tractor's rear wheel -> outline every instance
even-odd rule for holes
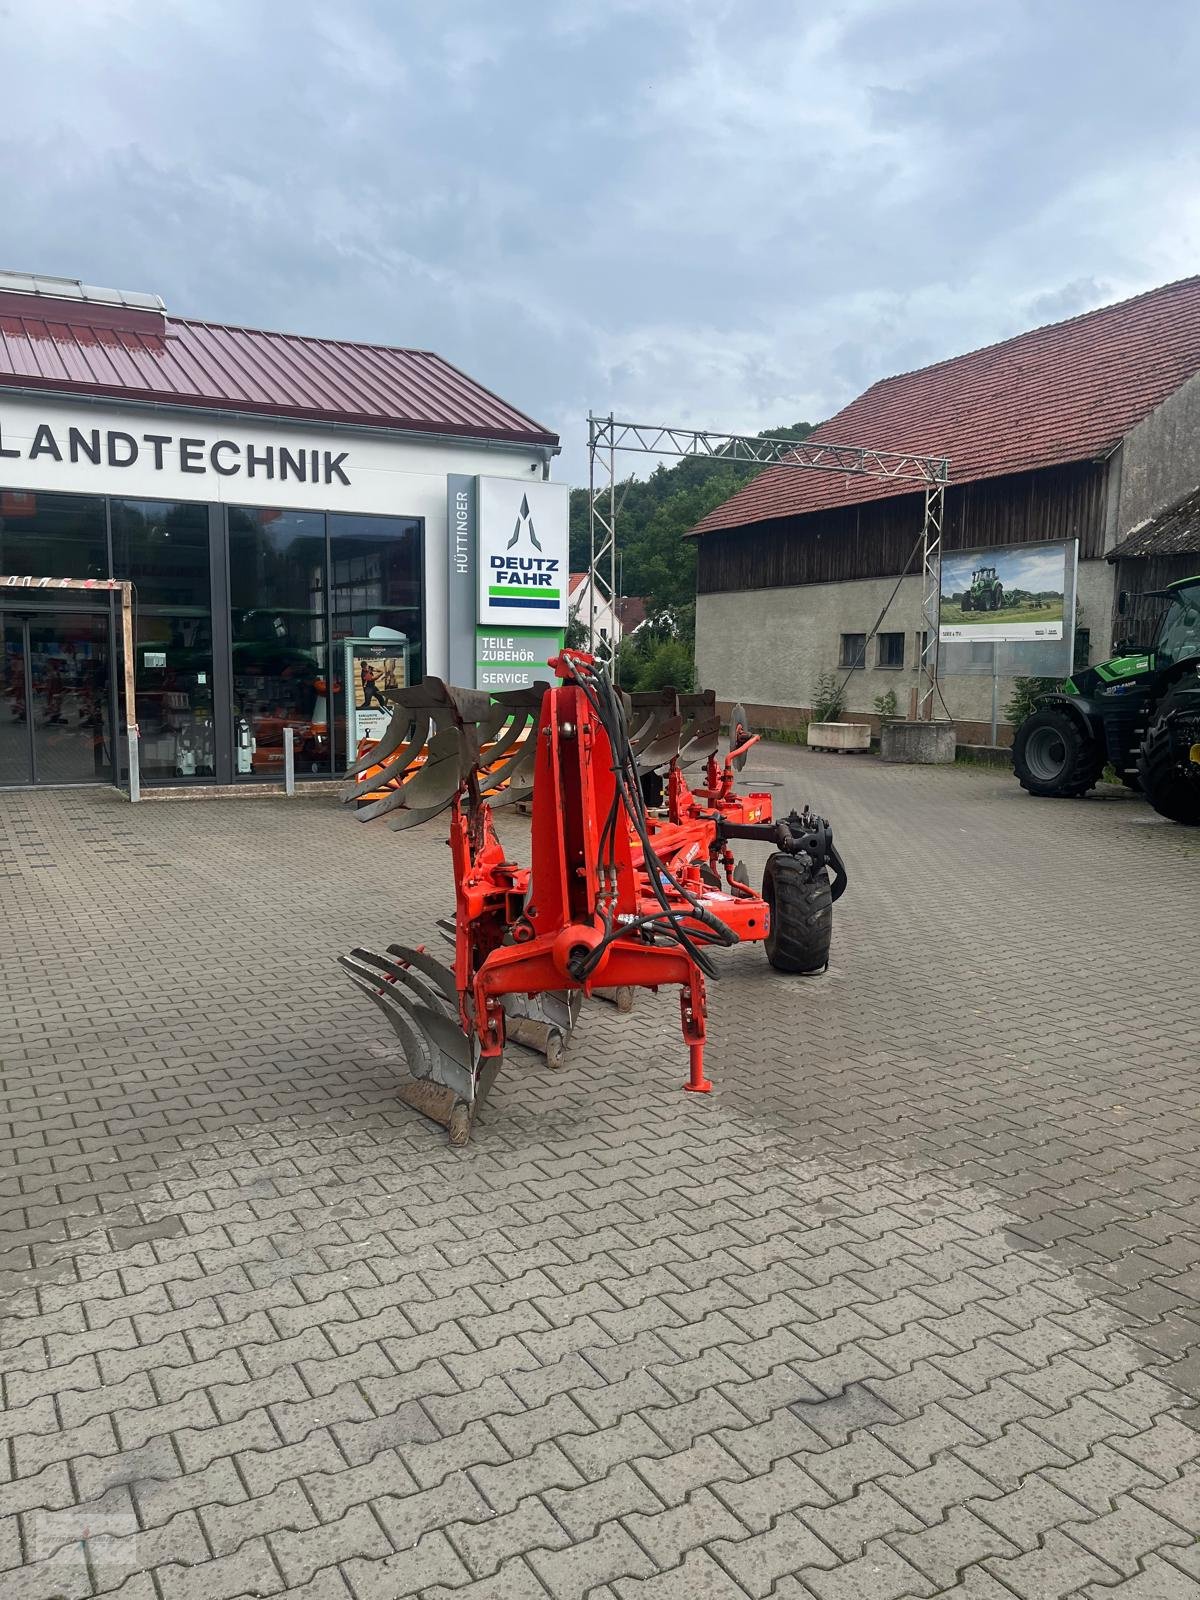
[[[1137,769],[1143,791],[1155,811],[1173,821],[1186,825],[1200,825],[1200,684],[1193,678],[1174,686],[1164,698],[1143,740],[1138,757]]]
[[[764,944],[768,960],[776,970],[790,973],[811,974],[823,972],[828,965],[832,931],[832,897],[827,873],[823,868],[814,873],[812,867],[787,853],[775,852],[767,861],[763,881],[763,896],[770,912],[770,929]]]
[[[1013,766],[1019,782],[1030,794],[1041,797],[1079,797],[1093,787],[1103,770],[1104,752],[1071,713],[1058,707],[1047,707],[1032,714],[1018,728],[1013,747]]]

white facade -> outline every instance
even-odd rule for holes
[[[0,487],[5,489],[418,517],[424,520],[425,643],[427,672],[444,676],[448,662],[447,583],[447,474],[482,474],[538,482],[549,472],[546,447],[415,437],[379,430],[286,421],[192,407],[139,406],[0,391]]]
[[[593,584],[591,574],[587,572],[569,597],[569,621],[579,623],[586,631],[590,625]],[[620,623],[610,601],[597,590],[596,595],[595,623],[601,638],[611,640],[614,646],[620,643],[621,635]]]

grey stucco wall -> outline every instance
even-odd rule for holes
[[[1106,659],[1112,652],[1112,613],[1114,594],[1115,568],[1104,560],[1080,561],[1078,569],[1076,626],[1090,630],[1090,656],[1093,663]]]
[[[808,708],[814,683],[821,671],[837,669],[842,632],[869,632],[896,582],[894,577],[840,583],[699,595],[697,606],[696,641],[696,683],[716,690],[719,699],[767,707]],[[918,683],[918,631],[921,621],[919,577],[904,578],[882,629],[905,632],[905,664],[901,670],[877,668],[877,644],[869,646],[867,666],[852,673],[847,690],[847,710],[870,715],[875,698],[895,690],[900,714],[907,714],[911,688]],[[1090,629],[1092,661],[1109,654],[1113,569],[1104,561],[1080,562],[1077,587],[1078,624]],[[991,721],[991,677],[943,677],[942,692],[953,719],[979,724]],[[1000,679],[1000,713],[1012,693],[1012,679]]]
[[[1127,434],[1120,451],[1116,525],[1108,549],[1138,525],[1200,484],[1200,373],[1187,381]]]

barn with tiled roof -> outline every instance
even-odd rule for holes
[[[1117,581],[1110,560],[1131,533],[1200,486],[1200,277],[1193,277],[916,371],[880,380],[816,430],[814,437],[836,443],[949,457],[944,541],[947,563],[956,551],[999,550],[1050,541],[1078,541],[1078,651],[1099,660],[1111,650]],[[919,579],[905,576],[876,636],[871,631],[919,539],[924,501],[909,485],[778,466],[764,471],[692,529],[698,555],[697,680],[716,684],[722,699],[742,699],[766,725],[789,726],[806,719],[816,675],[830,669],[846,676],[849,713],[863,720],[892,692],[903,715],[917,681],[921,641]],[[943,697],[964,741],[987,741],[991,684],[987,676],[943,674]],[[1122,551],[1121,584],[1139,576]]]

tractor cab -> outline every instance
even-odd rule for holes
[[[1160,619],[1152,651],[1153,668],[1159,671],[1177,667],[1193,658],[1200,658],[1200,577],[1177,581],[1165,590],[1156,592],[1153,597],[1166,599],[1169,604]]]
[[[1074,674],[1019,726],[1014,741],[1014,769],[1021,785],[1031,794],[1048,797],[1078,797],[1094,786],[1107,762],[1126,786],[1141,790],[1159,813],[1184,824],[1200,825],[1200,574],[1138,597],[1164,603],[1152,645],[1130,638],[1118,641],[1115,657]],[[1131,598],[1123,593],[1118,599],[1118,611],[1125,615]]]

